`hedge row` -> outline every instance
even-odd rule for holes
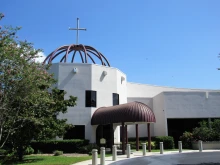
[[[75,139],[73,140],[57,140],[37,141],[32,141],[30,145],[34,150],[35,153],[39,152],[39,151],[43,153],[53,153],[53,151],[58,150],[62,151],[65,153],[88,153],[94,148],[98,148],[98,146],[93,144],[89,144],[89,140],[85,140]],[[164,148],[165,149],[173,149],[174,147],[174,141],[173,137],[167,136],[158,136],[152,138],[151,148],[154,149],[159,149],[160,147],[160,142],[163,142]],[[129,144],[131,144],[131,148],[136,148],[135,138],[133,139],[130,138],[129,140]],[[147,138],[139,138],[140,140],[140,144],[139,148],[142,148],[142,143],[145,141],[148,147],[147,141]]]
[[[163,142],[163,145],[164,149],[174,149],[174,141],[173,137],[169,136],[157,136],[156,138],[155,136],[154,142],[155,140],[155,145],[156,149],[159,149],[160,147],[160,142]]]
[[[174,147],[174,141],[173,137],[169,136],[155,136],[157,137],[153,137],[151,138],[152,142],[154,142],[153,146],[151,143],[152,149],[155,149],[153,148],[158,149],[160,148],[160,142],[163,142],[164,149],[173,149]],[[148,138],[146,137],[141,137],[140,139],[139,137],[140,143],[141,144],[143,142],[147,142],[148,140]],[[136,138],[129,138],[128,140],[130,145],[131,143],[134,146],[133,142],[137,141],[136,140]]]
[[[89,140],[85,140],[75,139],[73,140],[56,140],[38,141],[32,141],[30,145],[34,150],[35,153],[39,152],[39,151],[43,153],[53,153],[53,151],[58,150],[63,151],[65,153],[79,153],[83,152],[84,148],[89,145]]]
[[[142,149],[142,143],[146,143],[146,148],[148,148],[148,142],[143,141],[139,141],[139,149]],[[129,142],[130,146],[131,144],[131,149],[136,149],[136,142],[132,141],[134,142]],[[155,142],[152,141],[151,144],[151,149],[155,149]]]
[[[136,141],[136,137],[129,137],[128,140],[130,142],[135,142]],[[148,141],[148,137],[139,137],[139,141]],[[155,137],[151,137],[152,142],[154,138]]]

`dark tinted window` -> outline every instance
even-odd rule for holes
[[[119,105],[119,94],[115,93],[113,93],[113,107],[115,105]]]
[[[85,102],[86,106],[87,107],[96,107],[96,101],[97,103],[96,98],[96,91],[86,91],[86,97],[85,95],[86,99],[85,97],[86,103]]]

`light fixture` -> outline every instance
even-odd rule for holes
[[[73,73],[78,73],[78,69],[77,68],[73,68]]]
[[[105,71],[103,71],[103,75],[106,76],[107,74],[107,72]]]

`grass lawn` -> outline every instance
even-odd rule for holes
[[[91,159],[93,157],[89,156],[75,157],[58,156],[36,156],[28,155],[30,156],[25,156],[23,161],[21,162],[9,162],[6,164],[15,165],[68,165],[79,162]]]
[[[92,156],[86,156],[76,157],[58,156],[50,156],[32,155],[27,155],[29,156],[25,156],[23,161],[21,162],[9,162],[6,164],[15,165],[68,165],[83,161],[87,160],[92,159]],[[164,150],[164,152],[169,151],[178,151],[178,149],[167,149],[169,150]],[[155,150],[155,149],[150,152],[160,152],[160,150],[159,149]],[[109,153],[105,155],[107,156],[106,157],[112,156],[113,155]],[[135,152],[135,150],[131,150],[134,152]],[[100,157],[100,155],[97,156]],[[138,150],[141,151],[143,150]],[[187,150],[186,148],[185,150]]]
[[[83,161],[87,160],[92,159],[92,156],[82,156],[78,157],[70,156],[55,156],[31,155],[26,155],[28,156],[24,156],[24,160],[22,162],[16,161],[10,161],[3,164],[14,165],[68,165]],[[105,156],[107,157],[112,156],[112,154],[107,153]],[[99,153],[98,158],[100,158],[100,154]],[[1,158],[0,160],[0,165],[1,165]]]

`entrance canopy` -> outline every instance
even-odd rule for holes
[[[156,121],[155,116],[153,112],[150,107],[149,108],[146,104],[139,102],[132,102],[128,103],[114,106],[106,107],[102,107],[96,110],[93,115],[91,121],[91,125],[102,125],[116,123],[123,123],[121,122],[128,123],[155,123]]]

